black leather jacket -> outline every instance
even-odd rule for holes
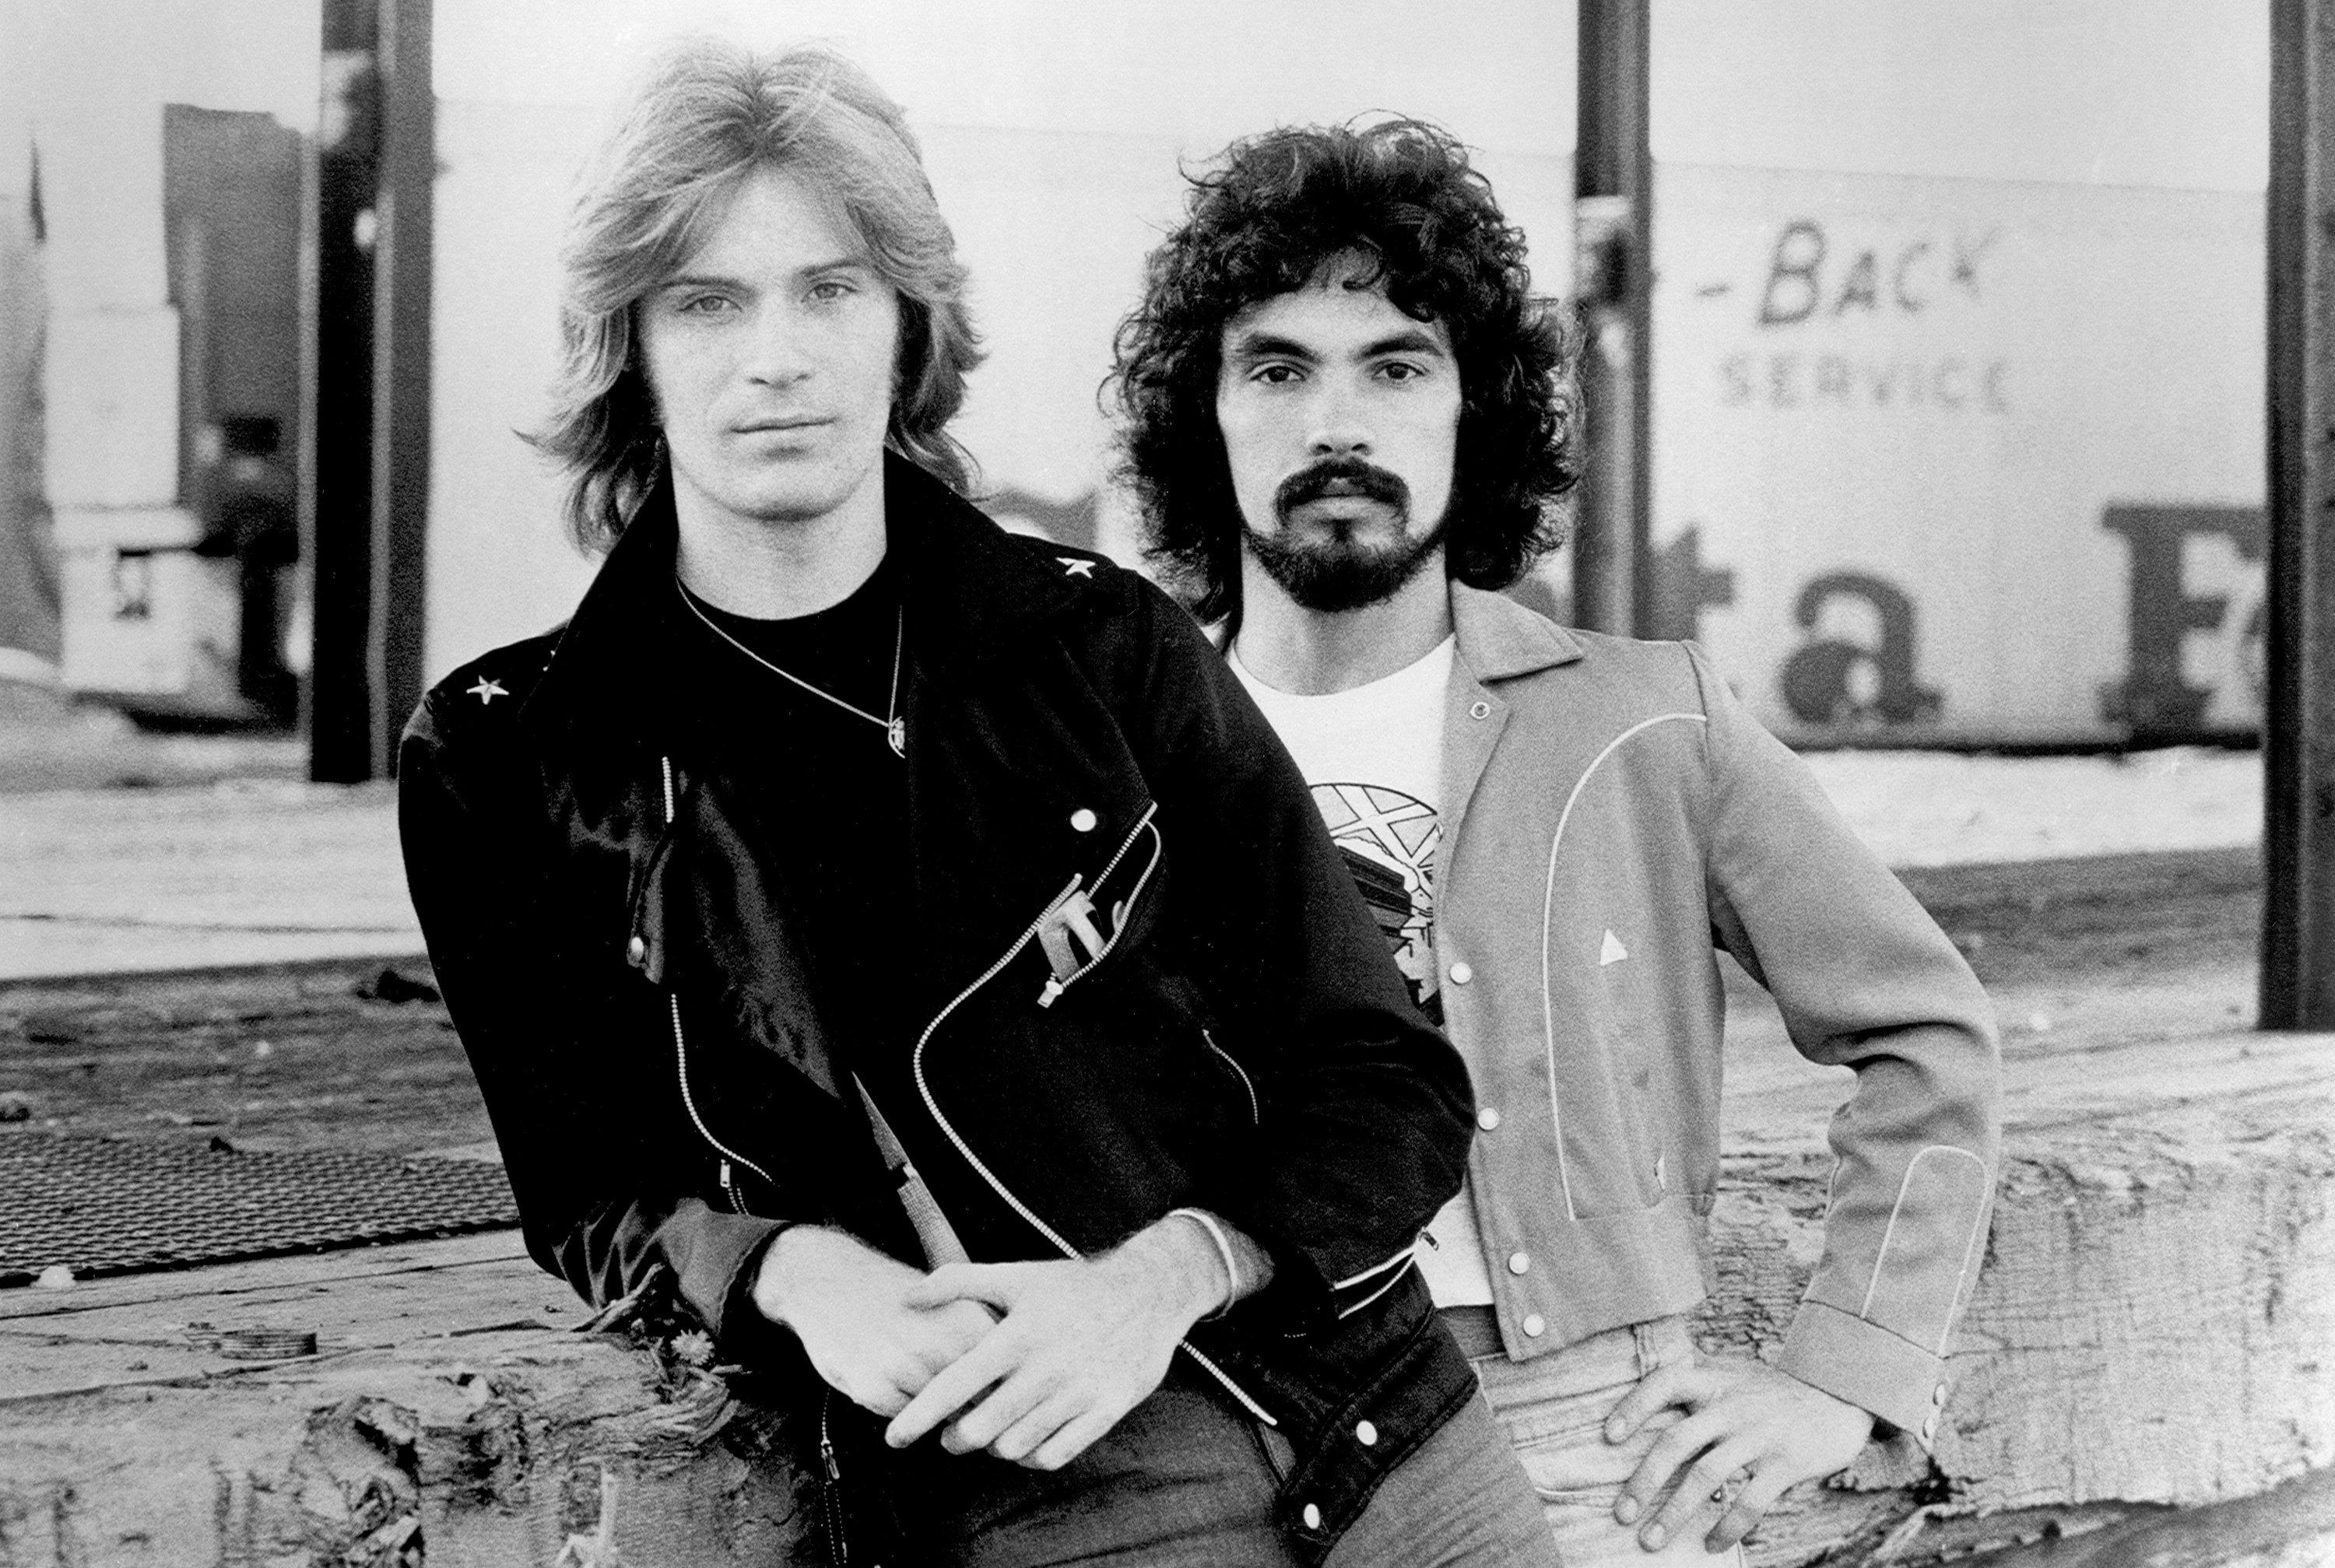
[[[889,462],[887,527],[903,598],[910,880],[884,943],[919,1031],[914,1050],[858,1065],[865,1083],[975,1260],[1037,1259],[1103,1250],[1180,1204],[1223,1214],[1273,1253],[1274,1284],[1192,1335],[1192,1360],[1291,1437],[1298,1456],[1280,1503],[1293,1544],[1324,1553],[1383,1476],[1469,1396],[1473,1382],[1408,1261],[1414,1235],[1459,1183],[1472,1120],[1465,1070],[1417,1011],[1293,764],[1187,616],[1149,584],[1095,556],[1008,535],[918,469]],[[401,754],[401,818],[410,883],[439,979],[491,1113],[534,1257],[596,1304],[625,1295],[661,1262],[729,1354],[746,1360],[800,1357],[753,1309],[747,1291],[765,1243],[787,1222],[836,1224],[903,1259],[922,1260],[857,1099],[832,1061],[782,910],[754,868],[752,779],[770,767],[818,765],[758,717],[758,670],[683,661],[671,498],[659,493],[626,530],[565,630],[493,652],[441,682],[411,721]],[[1075,886],[1108,938],[1067,982],[1055,979],[1037,929]]]

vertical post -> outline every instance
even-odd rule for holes
[[[375,0],[323,0],[323,70],[316,172],[313,470],[308,477],[313,644],[311,675],[305,703],[312,778],[331,782],[358,782],[374,776],[372,738],[374,681],[370,650],[374,558],[372,537],[373,273],[378,237],[377,194],[381,122]]]
[[[384,778],[393,771],[399,736],[422,694],[426,619],[425,578],[429,469],[431,268],[435,166],[433,100],[431,77],[432,0],[379,0],[383,129],[376,256],[372,501],[373,603],[368,655],[376,682],[371,775]]]
[[[1582,372],[1590,442],[1581,490],[1573,566],[1573,619],[1586,628],[1627,634],[1651,624],[1651,493],[1652,169],[1650,148],[1650,23],[1648,0],[1579,0],[1579,112],[1575,160],[1576,294],[1589,334]]]
[[[2264,912],[2261,973],[2261,1025],[2266,1029],[2335,1029],[2335,0],[2272,0],[2272,153],[2268,203],[2268,688],[2265,716]]]
[[[314,654],[307,711],[312,778],[342,783],[387,776],[397,735],[420,692],[424,607],[421,579],[427,460],[430,261],[434,144],[430,82],[431,0],[324,0],[324,89],[317,162],[314,463],[311,489]]]

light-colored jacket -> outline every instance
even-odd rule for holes
[[[1834,1167],[1821,1259],[1782,1349],[1782,1370],[1929,1442],[1945,1392],[1942,1353],[1981,1261],[1999,1149],[1999,1052],[1990,1002],[1952,944],[1832,808],[1805,765],[1752,720],[1694,646],[1567,632],[1508,599],[1453,585],[1458,651],[1444,722],[1443,834],[1437,868],[1436,943],[1447,1026],[1476,1070],[1480,1120],[1470,1170],[1503,1340],[1511,1357],[1528,1360],[1602,1330],[1692,1309],[1712,1280],[1705,1224],[1719,1179],[1723,996],[1715,952],[1723,947],[1770,991],[1802,1055],[1855,1070],[1855,1092],[1829,1125]]]

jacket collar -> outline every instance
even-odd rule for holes
[[[1450,586],[1451,605],[1460,657],[1478,681],[1492,681],[1523,675],[1580,660],[1586,651],[1574,634],[1505,595],[1468,587],[1455,581]]]
[[[657,738],[689,718],[721,719],[724,694],[683,681],[673,667],[673,650],[689,629],[674,580],[678,533],[670,474],[661,477],[606,558],[554,649],[549,666],[522,710],[522,722],[545,736],[577,728],[603,740],[619,732]],[[885,461],[887,552],[900,589],[911,643],[936,652],[922,666],[939,673],[999,657],[1029,627],[1071,603],[1076,594],[1062,574],[1042,570],[1029,552],[1010,547],[1004,530],[930,474],[887,450]]]

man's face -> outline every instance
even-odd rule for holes
[[[1395,307],[1379,288],[1345,286],[1352,270],[1333,266],[1306,287],[1264,300],[1236,315],[1223,329],[1216,411],[1249,552],[1300,605],[1326,612],[1353,609],[1387,598],[1439,555],[1452,492],[1461,389],[1448,334],[1440,323],[1417,321]]]
[[[675,276],[640,302],[638,322],[644,360],[683,508],[735,523],[778,524],[817,522],[869,491],[880,497],[881,452],[891,403],[900,309],[897,294],[864,259],[857,239],[838,229],[797,179],[780,170],[762,168],[742,182],[724,213]]]

